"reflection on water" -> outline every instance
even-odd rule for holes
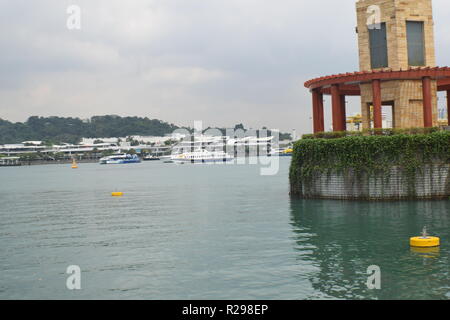
[[[447,242],[450,237],[450,201],[422,202],[379,202],[375,203],[363,202],[299,200],[293,199],[291,203],[291,211],[293,231],[296,235],[296,248],[299,259],[312,261],[318,268],[318,272],[310,275],[310,280],[314,288],[329,296],[340,299],[365,299],[369,298],[386,299],[448,299],[450,290],[448,247]],[[409,238],[419,234],[425,224],[431,234],[445,239],[441,248],[421,249],[413,249],[409,247]],[[366,271],[370,265],[377,265],[381,268],[382,290],[368,290],[366,285],[367,277]]]
[[[440,247],[425,248],[413,247],[412,246],[411,251],[414,255],[415,254],[420,257],[433,259],[434,258],[439,258],[440,254]]]

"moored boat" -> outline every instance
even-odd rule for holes
[[[233,160],[234,158],[228,154],[222,151],[215,151],[213,152],[205,150],[196,151],[187,153],[183,153],[172,156],[171,160],[176,163],[214,163],[227,162]]]
[[[158,157],[153,155],[150,155],[146,156],[142,159],[145,161],[158,161],[161,159]]]
[[[274,156],[285,157],[292,156],[293,154],[293,149],[289,148],[285,149],[283,148],[279,148],[281,149],[272,149],[270,156]]]
[[[141,162],[140,158],[136,155],[124,154],[114,154],[116,155],[109,156],[102,158],[99,160],[99,164],[124,164],[139,163]]]

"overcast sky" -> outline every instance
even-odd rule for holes
[[[25,121],[30,115],[89,117],[95,115],[114,114],[155,118],[181,125],[193,126],[193,120],[203,120],[206,126],[230,126],[241,122],[252,128],[264,126],[289,131],[295,128],[300,133],[311,131],[311,97],[302,83],[317,76],[358,70],[355,0],[83,0],[0,0],[0,118],[12,121]],[[434,0],[436,42],[438,66],[450,65],[450,2],[446,0]],[[67,7],[74,4],[81,8],[81,30],[69,30],[66,25],[68,17]],[[350,113],[359,110],[358,100],[350,98]]]

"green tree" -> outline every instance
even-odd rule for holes
[[[17,143],[34,140],[45,141],[52,144],[69,143],[74,144],[79,143],[82,137],[104,137],[106,138],[136,135],[149,136],[163,136],[171,133],[179,127],[159,120],[146,118],[132,117],[121,117],[113,115],[97,116],[85,121],[78,118],[46,117],[31,116],[25,123],[12,123],[6,120],[0,119],[0,144]]]

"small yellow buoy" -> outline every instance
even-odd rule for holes
[[[121,197],[125,194],[122,192],[112,192],[112,196],[115,197]]]
[[[428,236],[427,231],[425,226],[421,237],[413,237],[410,239],[410,243],[411,247],[422,248],[439,247],[440,245],[440,239],[441,238]]]
[[[77,163],[75,159],[73,159],[72,165],[72,169],[77,169],[78,167]]]
[[[410,245],[413,247],[424,248],[435,247],[439,247],[440,245],[440,239],[437,237],[412,237],[410,240]]]

